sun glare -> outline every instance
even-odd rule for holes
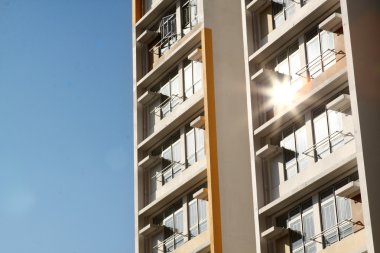
[[[294,86],[289,84],[290,83],[286,81],[282,82],[280,82],[276,81],[278,82],[273,82],[273,87],[271,93],[273,104],[281,106],[287,106],[291,104],[294,98],[296,91]]]

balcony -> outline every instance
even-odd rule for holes
[[[153,68],[141,78],[137,82],[137,90],[143,90],[160,78],[163,74],[168,72],[174,65],[183,59],[186,58],[188,53],[199,45],[201,41],[201,33],[202,27],[199,25],[197,25],[185,36],[175,41],[175,44],[172,44],[169,49],[165,51],[154,64]]]
[[[138,31],[142,31],[144,30],[154,22],[160,15],[167,10],[167,8],[171,6],[175,1],[176,0],[154,0],[152,5],[150,6],[149,10],[146,10],[146,11],[142,17],[136,24],[136,30]]]
[[[184,243],[185,239],[188,236],[182,233],[175,232],[174,234],[169,237],[168,237],[160,242],[154,246],[153,247],[153,251],[158,252],[162,252],[167,253],[172,252],[176,252],[176,249],[180,248]]]
[[[314,79],[327,69],[332,65],[341,60],[346,54],[342,50],[338,51],[337,51],[333,49],[327,49],[327,50],[310,62],[298,71],[295,73],[298,75],[309,80]]]
[[[324,186],[334,178],[339,176],[345,173],[349,173],[356,170],[355,168],[356,164],[356,151],[354,142],[350,142],[333,152],[335,153],[315,163],[310,164],[304,171],[298,175],[291,178],[290,180],[282,181],[276,190],[278,192],[275,197],[271,197],[271,199],[261,207],[259,207],[259,214],[266,217],[280,211],[290,203]]]
[[[296,37],[309,26],[317,21],[322,22],[326,17],[320,17],[320,13],[327,13],[339,7],[339,0],[318,0],[316,1],[312,1],[304,6],[293,15],[290,19],[285,21],[279,28],[274,30],[264,37],[258,42],[258,49],[250,55],[249,60],[251,62],[257,64],[264,62],[270,57],[272,53],[278,51],[285,44],[289,41]],[[251,3],[253,7],[256,2],[258,4],[263,1],[253,0]]]
[[[346,144],[352,141],[354,137],[352,133],[350,132],[344,133],[342,129],[341,131],[336,131],[326,137],[320,141],[314,144],[303,152],[304,155],[311,157],[315,160],[319,160],[325,157],[329,154]]]
[[[354,253],[362,253],[367,252],[367,246],[366,233],[365,229],[363,229],[359,231],[328,247],[318,252],[321,253],[333,253],[337,252]]]
[[[318,77],[309,81],[305,77],[304,79],[306,83],[299,89],[292,94],[293,98],[289,104],[285,107],[279,107],[275,112],[273,117],[262,122],[260,126],[254,130],[254,137],[265,136],[276,130],[278,126],[290,121],[294,118],[293,112],[302,112],[311,107],[316,103],[313,101],[320,101],[340,87],[348,80],[347,74],[346,63],[344,59],[341,59],[327,69],[324,69],[324,72],[319,73]],[[276,106],[271,103],[272,108]]]
[[[154,128],[154,132],[138,144],[138,150],[147,151],[163,138],[172,132],[182,124],[189,118],[203,108],[203,92],[204,91],[200,90],[188,99],[174,108],[176,109],[172,111],[167,116],[163,118],[156,124]],[[162,108],[156,111],[162,113]]]
[[[147,217],[153,214],[170,203],[173,199],[177,198],[183,194],[187,190],[203,179],[207,177],[206,166],[206,160],[204,159],[195,163],[191,166],[183,170],[180,176],[175,178],[175,180],[172,180],[163,186],[160,190],[156,192],[156,199],[144,207],[139,211],[139,217]]]
[[[147,124],[149,125],[148,129],[153,129],[153,132],[161,123],[161,121],[170,116],[174,111],[178,109],[179,105],[183,103],[184,99],[183,97],[176,94],[174,94],[170,96],[166,96],[162,94],[160,94],[160,96],[165,98],[163,100],[160,104],[156,105],[154,104],[158,101],[157,100],[153,102],[154,103],[146,106],[147,109],[153,107],[155,107],[150,111],[148,111],[149,115]],[[154,122],[150,122],[148,121],[154,118]],[[152,133],[146,133],[145,136],[148,136]]]
[[[170,164],[163,168],[154,175],[151,179],[152,179],[159,182],[163,185],[167,184],[168,183],[184,171],[186,168],[185,164],[183,164],[177,161],[174,161],[170,162],[169,160]]]
[[[210,235],[208,230],[195,237],[190,240],[185,239],[184,243],[178,246],[174,251],[170,251],[170,252],[175,253],[190,253],[188,252],[197,253],[205,253],[210,252]],[[170,237],[165,240],[164,240],[153,246],[153,248],[159,250],[157,251],[163,253],[168,252],[165,248],[165,244],[172,241],[173,239],[174,238]],[[183,236],[188,237],[185,235],[181,234]],[[179,234],[176,235],[178,238]]]

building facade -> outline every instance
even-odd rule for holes
[[[135,253],[182,252],[249,252],[255,247],[253,233],[254,228],[251,172],[250,167],[249,137],[244,64],[243,35],[241,25],[241,5],[240,1],[220,0],[133,0],[134,123],[135,149]]]
[[[379,1],[331,0],[272,0],[242,0],[246,82],[248,105],[253,196],[256,246],[254,252],[292,253],[339,252],[379,252],[379,198],[376,193],[379,189],[376,182],[379,175],[376,153],[380,152],[379,139],[380,98],[379,91],[374,84],[379,82],[379,66],[376,59],[380,54],[375,41],[379,41],[379,29],[374,30],[372,25],[380,21]]]
[[[135,253],[237,252],[278,253],[338,253],[380,252],[380,213],[378,156],[380,149],[380,90],[377,86],[380,82],[379,48],[380,0],[133,0],[133,65],[135,170]]]

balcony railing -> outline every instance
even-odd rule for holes
[[[181,163],[177,161],[172,161],[169,165],[165,167],[160,171],[155,174],[152,178],[153,179],[155,179],[160,182],[163,182],[163,176],[165,179],[165,173],[170,172],[171,172],[171,175],[174,175],[185,169],[185,164]]]
[[[180,37],[180,34],[170,32],[153,46],[149,51],[151,53],[159,56],[160,57],[163,55],[166,50],[170,49],[172,45],[174,45],[177,41],[178,37]]]
[[[318,159],[321,159],[321,153],[318,149],[322,148],[325,146],[327,146],[325,150],[323,150],[323,153],[327,151],[330,151],[331,149],[344,141],[344,138],[348,136],[353,137],[352,133],[343,133],[343,131],[335,131],[335,132],[326,137],[313,145],[309,148],[304,151],[303,154],[310,157],[315,158],[316,155]]]
[[[170,112],[172,112],[172,111],[175,107],[183,102],[183,97],[175,94],[169,96],[162,102],[151,111],[150,113],[154,113],[154,114],[162,119],[163,118]],[[169,106],[167,109],[166,106]]]
[[[359,221],[355,222],[351,220],[353,219],[346,219],[336,224],[309,238],[312,241],[316,241],[317,243],[317,239],[326,235],[327,234],[334,232],[336,229],[348,226],[352,226],[357,225],[364,227],[364,225]]]
[[[175,232],[174,234],[162,241],[157,244],[158,245],[153,246],[153,250],[156,252],[165,252],[163,253],[171,252],[173,251],[184,243],[184,239],[188,236],[182,233]],[[168,249],[168,245],[171,244],[172,242],[172,245],[169,245],[173,247],[172,249]]]
[[[333,49],[327,49],[327,50],[323,52],[323,53],[313,60],[311,61],[306,65],[298,71],[295,73],[298,75],[305,78],[313,79],[318,75],[325,70],[325,68],[331,64],[332,64],[338,60],[337,57],[338,55],[342,56],[341,58],[345,57],[345,52],[341,51],[343,50],[337,51]]]

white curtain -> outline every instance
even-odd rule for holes
[[[309,72],[311,77],[314,78],[321,74],[322,73],[322,69],[321,62],[317,59],[319,58],[321,53],[320,51],[320,47],[318,33],[317,35],[307,42],[306,46],[307,52],[307,61],[309,65]]]
[[[193,165],[191,164],[195,163],[195,144],[194,129],[192,129],[186,133],[186,150],[187,162],[189,165]]]
[[[329,135],[328,130],[326,112],[321,112],[323,113],[313,119],[314,132],[315,140],[315,144],[318,144],[316,148],[318,159],[320,159],[324,157],[329,154],[329,143],[327,139]],[[322,143],[320,142],[323,141]]]
[[[296,142],[297,150],[297,157],[299,168],[300,171],[306,168],[307,168],[307,157],[303,152],[308,148],[307,137],[306,127],[304,126],[302,126],[302,127],[296,130],[295,133]]]

